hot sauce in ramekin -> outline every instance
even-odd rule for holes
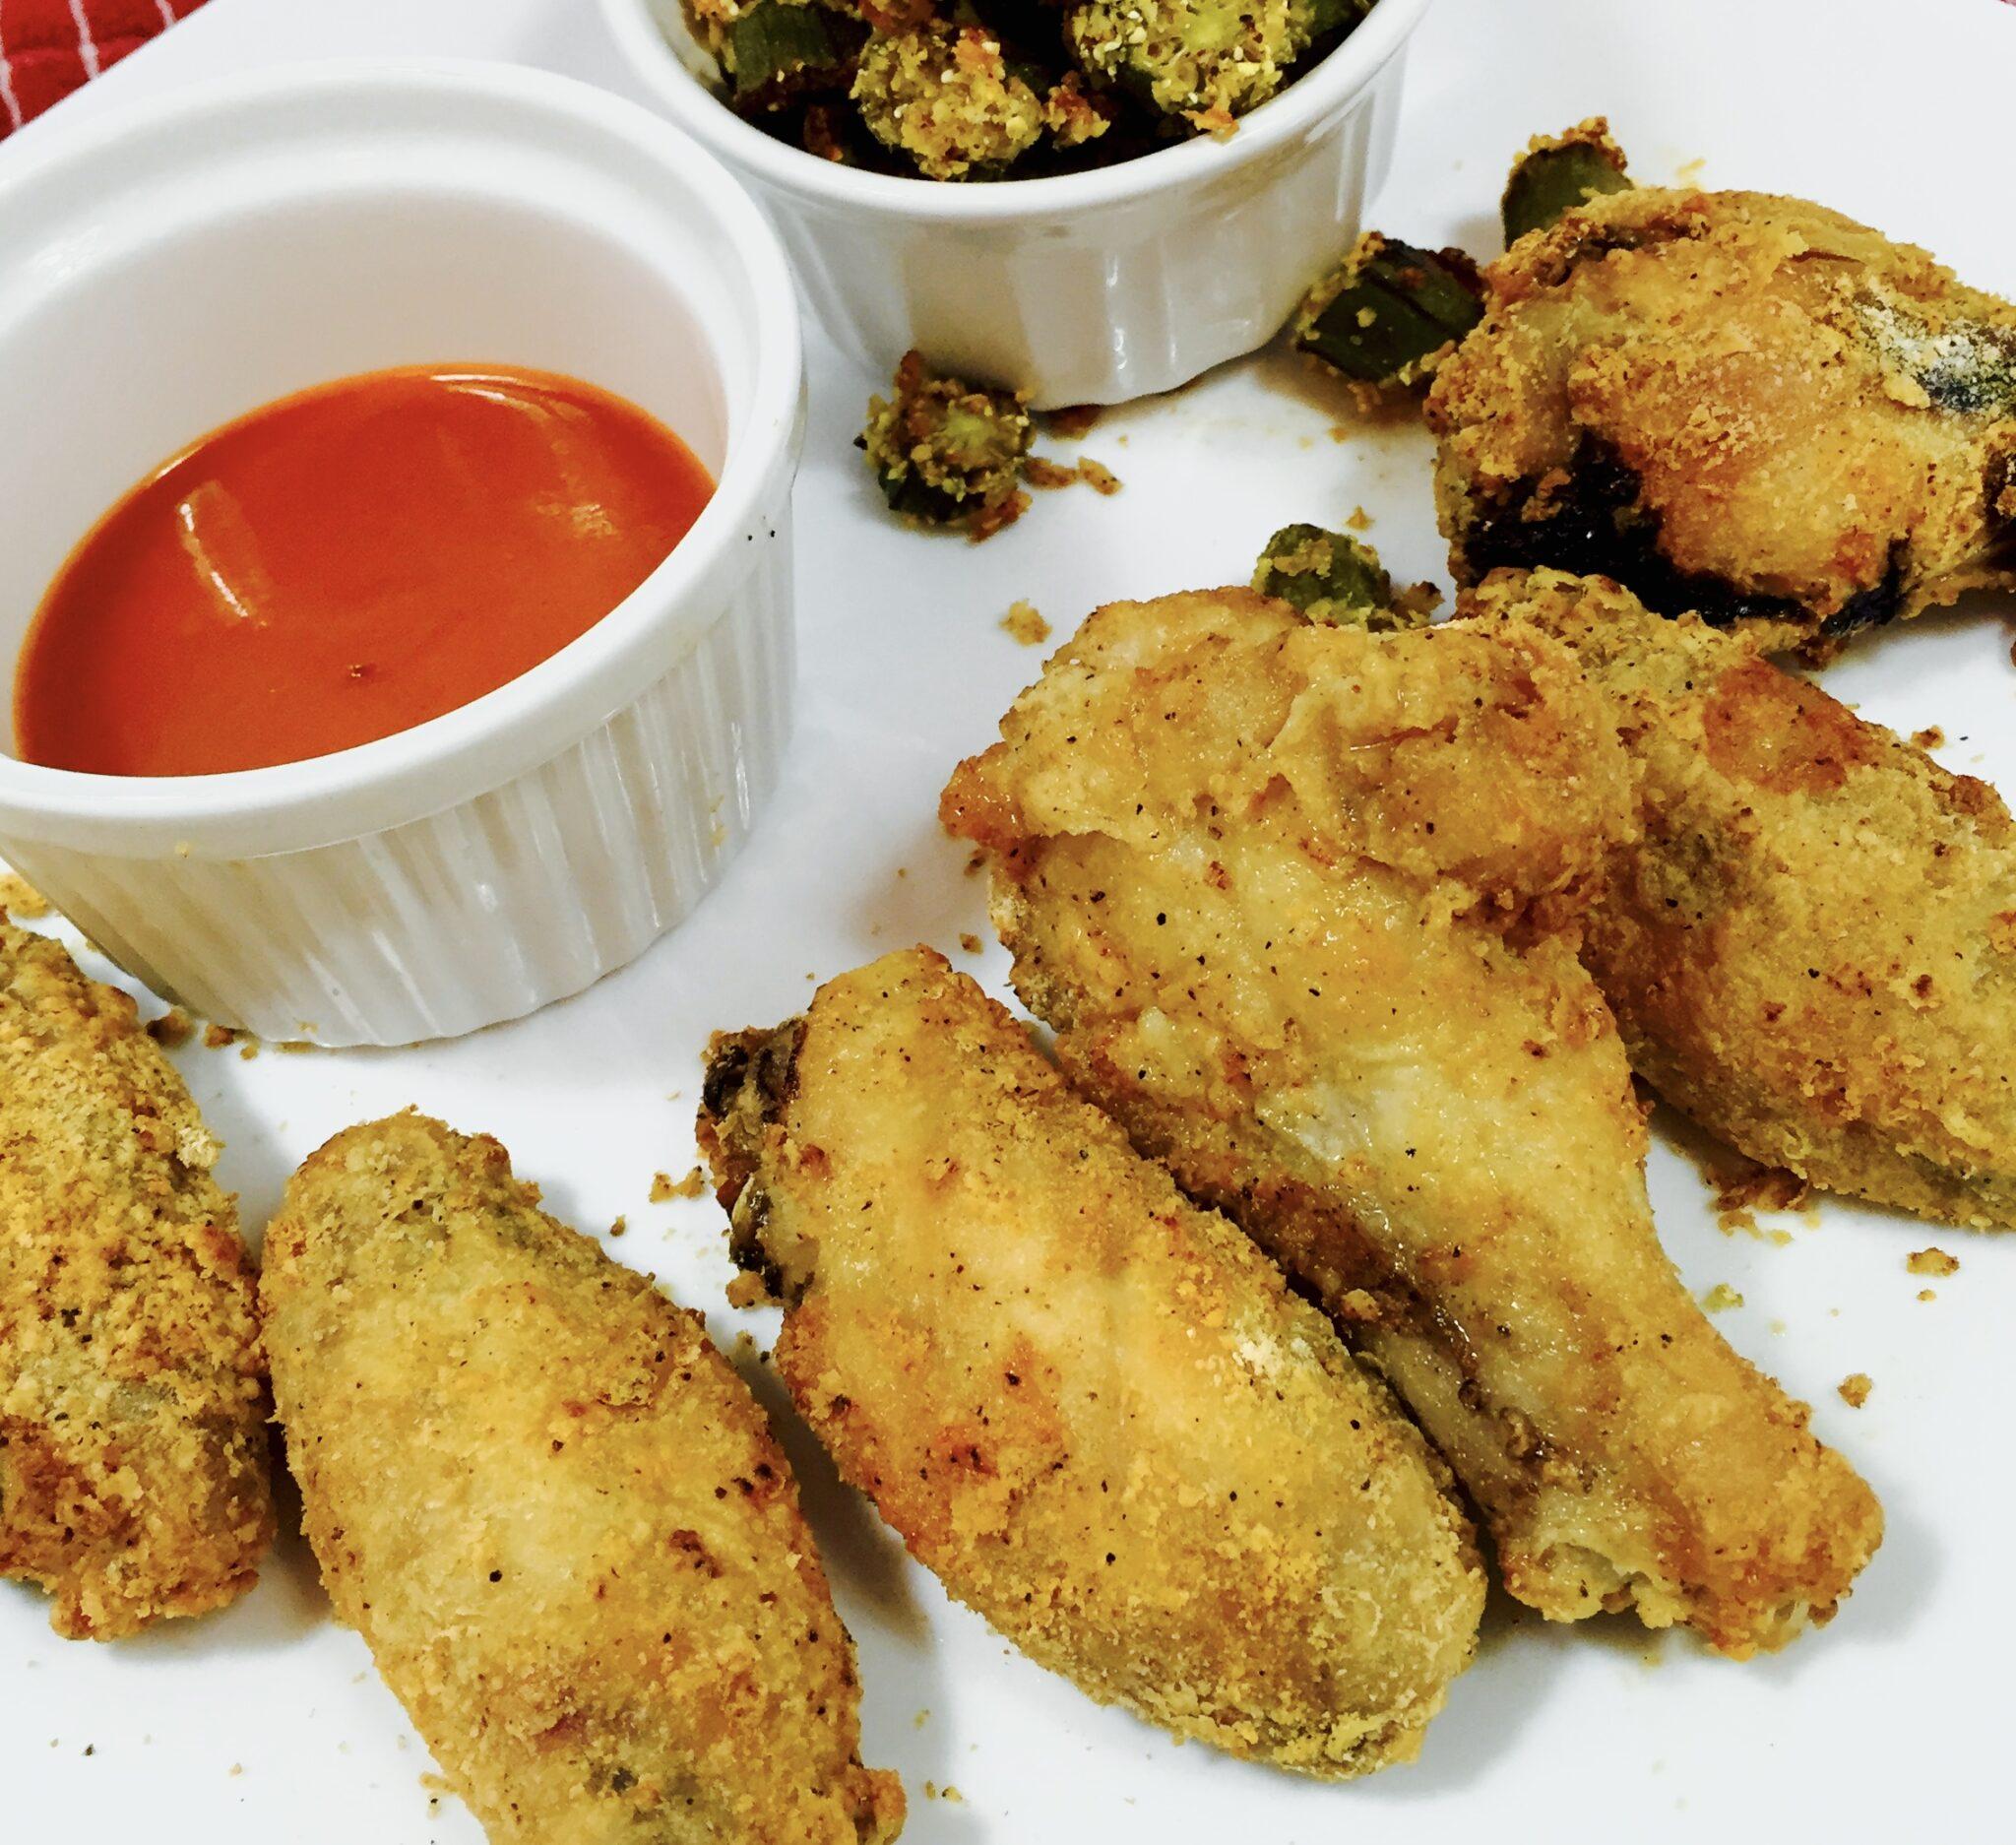
[[[565,647],[623,601],[686,534],[714,489],[707,471],[678,436],[635,405],[579,380],[539,371],[490,365],[395,368],[343,379],[271,404],[204,437],[128,492],[82,541],[53,581],[30,628],[17,670],[14,706],[17,752],[24,760],[69,770],[131,776],[179,776],[248,769],[320,756],[411,728],[502,686]]]

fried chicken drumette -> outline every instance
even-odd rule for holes
[[[53,1595],[52,1625],[67,1638],[128,1636],[164,1617],[198,1615],[228,1604],[252,1586],[275,1530],[253,1284],[231,1197],[211,1177],[220,1150],[175,1071],[141,1026],[128,995],[86,979],[59,942],[0,923],[0,1574],[40,1584]]]
[[[1747,640],[1718,634],[1691,616],[1668,622],[1612,584],[1544,572],[1493,579],[1466,603],[1491,618],[1536,623],[1573,648],[1595,689],[1609,702],[1634,767],[1643,835],[1616,851],[1606,893],[1590,920],[1584,956],[1616,1015],[1635,1068],[1668,1101],[1742,1153],[1821,1185],[1957,1224],[2016,1226],[2016,824],[1985,783],[1945,773],[1922,751],[1763,659]]]
[[[309,1537],[339,1615],[359,1631],[451,1783],[499,1845],[602,1845],[617,1839],[679,1845],[872,1845],[900,1831],[904,1801],[894,1776],[861,1767],[852,1646],[833,1605],[788,1464],[747,1388],[709,1342],[700,1319],[537,1209],[537,1189],[514,1178],[503,1147],[409,1113],[340,1133],[296,1172],[267,1241],[262,1302],[276,1396]]]
[[[945,820],[992,858],[996,914],[1023,996],[1054,1028],[1065,1072],[1193,1194],[1232,1215],[1315,1296],[1395,1385],[1482,1510],[1510,1592],[1556,1620],[1630,1607],[1651,1626],[1684,1622],[1732,1655],[1783,1643],[1806,1618],[1826,1619],[1877,1543],[1881,1515],[1865,1485],[1807,1431],[1807,1412],[1730,1349],[1699,1310],[1657,1241],[1644,1183],[1644,1125],[1613,1020],[1575,955],[1580,919],[1608,848],[1629,837],[1627,761],[1566,649],[1530,630],[1451,627],[1386,636],[1305,624],[1285,604],[1227,590],[1098,610],[1003,721],[1003,742],[959,769],[942,803]]]
[[[898,953],[822,986],[805,1016],[773,1030],[717,1036],[710,1049],[700,1138],[733,1217],[733,1251],[787,1303],[775,1360],[800,1411],[923,1564],[1039,1663],[1169,1731],[1313,1776],[1340,1778],[1410,1758],[1474,1646],[1483,1588],[1468,1524],[1445,1491],[1447,1476],[1384,1389],[1232,1226],[1190,1205],[1106,1118],[1071,1093],[1012,1017],[928,949]]]
[[[1769,650],[1801,646],[1816,658],[1858,629],[1951,603],[1973,586],[2016,584],[2016,305],[1964,286],[1926,255],[1809,203],[1758,194],[1643,189],[1593,197],[1548,228],[1524,237],[1486,273],[1486,317],[1437,372],[1426,414],[1439,439],[1437,500],[1458,583],[1476,583],[1495,567],[1549,567],[1614,578],[1662,615],[1693,611],[1715,626],[1752,629]]]

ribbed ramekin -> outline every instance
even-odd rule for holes
[[[494,693],[413,730],[346,752],[268,769],[182,779],[76,775],[0,756],[0,853],[127,970],[205,1015],[274,1039],[388,1045],[463,1033],[571,994],[638,954],[715,883],[776,783],[788,735],[793,681],[788,505],[803,420],[799,332],[786,262],[762,217],[715,159],[645,110],[580,84],[496,64],[336,64],[238,78],[72,131],[53,129],[0,166],[0,390],[20,466],[0,506],[0,639],[11,653],[66,549],[125,487],[187,441],[254,406],[324,379],[401,362],[525,363],[580,376],[634,400],[676,428],[716,474],[717,491],[684,541],[632,597],[568,648]]]
[[[669,116],[744,179],[772,214],[805,292],[836,345],[879,373],[914,346],[935,364],[1030,391],[1037,408],[1114,403],[1178,387],[1216,364],[1257,349],[1281,329],[1306,286],[1359,232],[1365,202],[1391,163],[1407,43],[1430,0],[1381,0],[1339,49],[1246,118],[1226,142],[1203,137],[1102,169],[1040,179],[946,183],[854,170],[779,142],[738,118],[709,82],[714,66],[686,30],[678,0],[600,0],[606,23],[635,76]]]

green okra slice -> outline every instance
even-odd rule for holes
[[[1356,383],[1376,388],[1411,387],[1428,378],[1436,362],[1482,318],[1482,286],[1475,263],[1460,250],[1427,251],[1367,230],[1341,265],[1312,287],[1294,318],[1294,343]]]
[[[1287,602],[1316,622],[1387,633],[1425,624],[1429,605],[1419,595],[1397,596],[1391,579],[1373,548],[1349,536],[1308,523],[1295,523],[1275,532],[1260,556],[1253,579],[1254,589]]]
[[[770,113],[809,95],[847,91],[868,31],[861,22],[818,4],[793,4],[788,0],[759,0],[728,27],[731,100],[740,112]]]
[[[1559,136],[1535,138],[1512,168],[1501,202],[1501,219],[1507,247],[1534,229],[1545,227],[1592,197],[1631,189],[1624,153],[1611,136],[1606,117],[1589,118]]]
[[[928,525],[965,527],[974,538],[984,538],[1019,516],[1027,500],[1019,482],[1035,426],[1022,394],[974,386],[959,378],[929,373],[919,353],[912,350],[897,367],[891,399],[871,399],[867,425],[855,444],[864,451],[890,508],[901,516]]]

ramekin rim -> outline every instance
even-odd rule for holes
[[[675,549],[620,604],[569,645],[501,687],[425,723],[342,751],[265,767],[195,776],[150,777],[94,774],[30,763],[0,749],[0,821],[38,837],[54,822],[70,821],[105,834],[163,829],[151,857],[202,850],[202,832],[255,829],[279,842],[292,819],[308,823],[302,835],[231,857],[309,849],[424,816],[506,783],[576,741],[623,702],[561,732],[539,733],[538,716],[587,680],[616,673],[624,658],[684,627],[694,639],[711,624],[691,613],[713,578],[724,589],[755,565],[752,524],[768,518],[792,472],[802,382],[802,343],[794,286],[777,235],[743,186],[710,149],[643,105],[585,81],[535,68],[476,58],[395,56],[299,61],[206,80],[54,131],[0,173],[0,215],[14,197],[126,143],[233,106],[257,107],[292,97],[371,88],[451,96],[481,95],[562,116],[578,127],[615,135],[671,169],[725,240],[757,303],[754,377],[742,428],[727,452],[707,505]],[[397,819],[353,829],[313,823],[340,801],[386,801],[405,783],[429,790]],[[470,757],[496,749],[513,760],[472,779]],[[515,752],[500,741],[515,731],[522,736]]]
[[[682,61],[650,15],[650,0],[599,0],[600,15],[629,68],[679,125],[731,168],[746,170],[777,190],[864,213],[975,228],[1090,214],[1225,174],[1257,160],[1364,92],[1418,26],[1433,0],[1378,0],[1363,22],[1320,63],[1239,121],[1237,132],[1222,141],[1203,135],[1109,165],[1070,174],[965,184],[856,170],[777,141],[738,117]]]

